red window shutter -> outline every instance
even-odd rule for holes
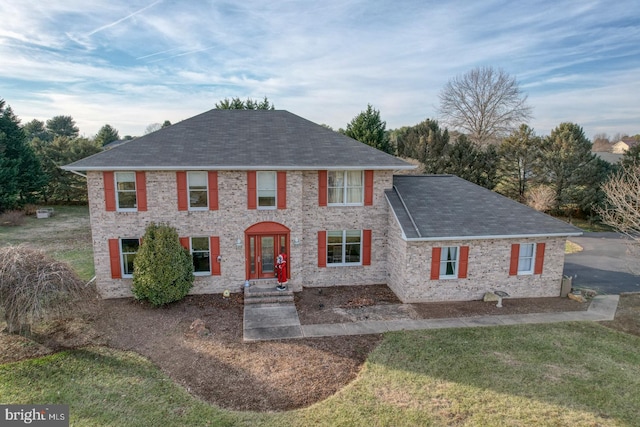
[[[257,184],[256,171],[247,171],[247,199],[248,203],[247,205],[248,209],[257,209]]]
[[[109,171],[105,171],[103,174],[104,187],[105,197],[105,207],[106,211],[116,211],[115,185],[114,176],[114,172]]]
[[[517,275],[518,271],[519,256],[520,250],[520,245],[518,244],[512,244],[511,249],[511,257],[510,262],[509,275],[514,276],[512,275]]]
[[[319,170],[318,173],[318,184],[319,192],[318,194],[319,206],[327,206],[327,170]]]
[[[218,172],[214,171],[209,171],[209,211],[218,211]]]
[[[186,172],[182,171],[178,171],[176,174],[177,189],[178,205],[178,211],[184,211],[188,210],[188,198],[187,179]]]
[[[362,253],[362,265],[371,265],[371,254],[372,234],[372,230],[363,230],[363,239],[362,246],[363,244]]]
[[[136,192],[138,211],[147,211],[147,202],[146,179],[146,175],[144,171],[136,171]]]
[[[210,236],[210,251],[211,273],[213,275],[217,275],[217,276],[221,275],[221,262],[218,261],[218,257],[220,254],[220,242],[218,236]]]
[[[467,278],[468,268],[468,266],[469,246],[461,246],[460,249],[460,261],[458,269],[458,278]]]
[[[326,231],[318,231],[318,267],[326,267],[327,263],[327,248],[326,235]]]
[[[278,171],[277,174],[277,209],[286,209],[286,171]]]
[[[431,280],[438,280],[439,278],[440,270],[441,250],[440,246],[432,248],[431,272],[430,276]]]
[[[190,241],[189,237],[180,237],[179,240],[180,241],[180,245],[185,249],[189,251],[190,249]]]
[[[108,241],[110,262],[111,274],[112,279],[121,279],[122,277],[121,267],[120,260],[120,246],[119,239],[109,239]]]
[[[542,274],[543,270],[544,259],[545,249],[545,243],[538,243],[536,246],[536,253],[534,270],[534,274],[538,274],[536,275]]]
[[[364,205],[369,206],[373,205],[373,196],[374,170],[365,170],[364,175]]]

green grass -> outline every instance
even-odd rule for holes
[[[583,251],[583,247],[571,241],[567,240],[565,244],[565,254],[570,254],[577,253]]]
[[[0,366],[0,395],[3,401],[15,403],[70,403],[72,424],[80,426],[97,425],[140,426],[147,425],[368,426],[530,426],[629,426],[637,424],[637,410],[640,404],[640,338],[610,330],[595,323],[573,323],[388,333],[379,347],[370,355],[358,379],[330,398],[305,409],[283,413],[254,413],[226,411],[198,400],[168,379],[148,361],[134,354],[104,349],[88,349],[61,353],[37,359]]]
[[[38,219],[33,216],[26,218],[24,225],[14,227],[0,226],[0,245],[16,245],[25,244],[44,250],[57,260],[68,262],[83,280],[89,280],[94,274],[93,255],[89,222],[89,210],[87,206],[52,206],[55,210],[55,216],[45,219]]]
[[[560,217],[556,217],[561,220],[569,223],[577,227],[586,232],[608,232],[615,231],[613,228],[603,223],[590,221],[586,219],[576,218]]]

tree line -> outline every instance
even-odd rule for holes
[[[21,126],[20,120],[4,100],[0,99],[0,212],[21,207],[28,204],[50,203],[83,203],[87,201],[86,179],[64,171],[59,167],[101,151],[105,145],[120,138],[117,130],[106,123],[93,138],[81,137],[75,122],[71,116],[58,115],[45,122],[35,119]]]
[[[576,123],[562,123],[545,136],[538,135],[526,123],[514,128],[515,120],[530,118],[530,110],[517,87],[517,82],[503,72],[485,68],[454,79],[443,89],[441,114],[447,118],[446,110],[455,105],[455,96],[463,96],[459,85],[470,91],[478,90],[489,97],[509,100],[514,116],[507,115],[507,107],[494,105],[475,94],[476,104],[468,108],[501,113],[495,117],[470,112],[465,116],[473,118],[467,126],[459,123],[465,115],[455,111],[456,130],[450,131],[436,120],[428,119],[415,125],[389,130],[378,111],[370,104],[339,132],[390,154],[417,160],[421,166],[421,172],[429,174],[452,174],[544,211],[567,215],[581,214],[592,217],[602,208],[605,198],[601,186],[616,168],[592,153],[592,143]],[[0,212],[30,203],[69,203],[86,202],[86,182],[82,177],[63,171],[59,167],[101,151],[105,145],[120,138],[117,130],[106,123],[93,138],[79,137],[79,130],[71,116],[56,116],[45,122],[34,119],[23,126],[11,109],[0,98]],[[276,108],[266,97],[261,101],[224,98],[214,106],[219,109],[259,109],[272,110]],[[625,154],[622,165],[632,164],[640,159],[640,147],[636,147]],[[155,123],[147,127],[146,134],[170,125],[167,119],[163,124]],[[507,95],[495,96],[491,91],[506,91]],[[473,129],[474,123],[481,123],[483,128]],[[491,79],[497,80],[492,90]]]

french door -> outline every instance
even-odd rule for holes
[[[248,272],[249,279],[275,278],[275,266],[276,258],[282,247],[288,255],[287,238],[287,234],[247,234],[248,244]]]

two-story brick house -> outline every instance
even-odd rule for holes
[[[396,158],[285,111],[212,110],[63,167],[67,170],[86,172],[97,286],[105,298],[130,296],[133,260],[145,228],[150,222],[167,223],[177,229],[182,244],[192,252],[196,276],[192,293],[219,293],[225,290],[239,291],[245,281],[274,280],[274,260],[281,247],[288,253],[289,285],[293,290],[319,286],[388,284],[403,301],[459,300],[480,298],[485,291],[497,285],[516,296],[558,296],[566,236],[578,234],[577,229],[455,177],[449,177],[454,184],[441,191],[459,193],[463,199],[484,200],[490,215],[492,205],[502,206],[499,221],[515,223],[507,234],[492,229],[483,235],[456,232],[454,222],[443,228],[449,235],[422,236],[420,227],[426,227],[441,202],[431,203],[422,190],[427,187],[437,188],[440,184],[436,177],[395,177],[392,172],[415,167]],[[536,224],[534,233],[525,231],[532,224]],[[518,260],[530,267],[518,269]],[[444,273],[433,272],[442,265]],[[426,224],[416,225],[416,218]]]

